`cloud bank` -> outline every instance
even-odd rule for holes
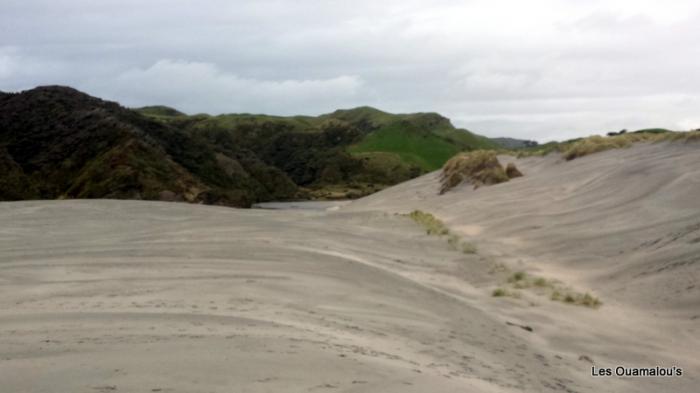
[[[439,0],[419,1],[303,1],[259,0],[254,2],[213,0],[90,1],[4,0],[0,6],[0,90],[16,91],[44,84],[66,84],[130,106],[164,103],[189,113],[260,112],[275,114],[319,114],[343,107],[371,105],[394,112],[437,111],[453,119],[454,124],[491,136],[505,135],[542,140],[560,139],[625,128],[662,127],[681,129],[700,128],[700,45],[699,2],[682,0],[661,4],[656,1],[600,0],[464,1]]]

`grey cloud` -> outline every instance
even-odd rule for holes
[[[458,1],[284,1],[280,0],[238,1],[156,0],[152,1],[4,0],[0,6],[0,90],[20,90],[40,84],[67,84],[127,105],[168,104],[188,112],[251,112],[320,114],[341,107],[372,105],[391,111],[438,111],[453,119],[457,125],[492,136],[509,135],[542,140],[571,137],[624,128],[655,126],[686,129],[700,127],[697,111],[700,86],[700,45],[695,38],[700,35],[700,5],[691,0],[679,0],[670,8],[650,0],[568,0],[509,1],[498,4],[484,0]]]

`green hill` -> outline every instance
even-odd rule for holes
[[[0,96],[0,183],[13,191],[4,191],[0,196],[4,200],[30,199],[81,198],[162,199],[219,204],[244,207],[261,200],[289,199],[297,196],[297,186],[278,169],[264,163],[252,153],[241,149],[226,151],[180,129],[124,108],[115,103],[101,100],[66,87],[48,86],[14,94]]]
[[[423,170],[428,171],[439,169],[446,161],[460,151],[460,146],[445,139],[431,132],[427,132],[406,121],[390,124],[368,134],[357,143],[349,147],[349,151],[357,156],[363,153],[388,153],[397,155],[403,163],[418,167]]]
[[[334,193],[336,197],[364,195],[439,168],[452,156],[461,151],[496,148],[496,144],[487,138],[454,127],[448,119],[435,113],[392,114],[370,107],[341,110],[319,116],[275,116],[256,114],[230,114],[215,116],[182,116],[167,118],[159,115],[154,118],[204,138],[217,145],[241,145],[252,151],[266,163],[281,169],[298,185],[309,191],[312,196],[323,197]]]
[[[392,114],[368,107],[340,110],[320,116],[275,116],[259,114],[187,115],[171,107],[157,106],[128,109],[66,87],[49,86],[18,93],[0,93],[0,186],[5,189],[0,193],[0,200],[50,198],[121,198],[178,200],[236,206],[249,206],[253,203],[272,200],[359,197],[439,168],[452,156],[461,151],[497,147],[490,139],[453,127],[449,120],[435,113]]]
[[[367,134],[361,140],[349,147],[349,151],[354,154],[381,153],[389,153],[397,155],[405,164],[417,166],[423,171],[430,171],[438,169],[450,158],[461,151],[496,148],[495,144],[487,138],[476,135],[465,130],[455,129],[447,119],[432,113],[425,114],[395,115],[395,119],[389,119]]]

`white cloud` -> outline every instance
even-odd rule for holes
[[[18,59],[15,53],[14,48],[4,47],[0,47],[0,81],[8,80],[14,75],[18,68]]]
[[[92,92],[121,99],[123,103],[134,106],[158,103],[170,105],[193,112],[223,113],[228,112],[266,112],[286,114],[317,112],[321,110],[328,110],[334,105],[349,105],[359,93],[363,86],[362,80],[355,76],[343,75],[327,79],[287,80],[260,80],[245,78],[223,71],[213,64],[209,63],[164,59],[147,68],[136,68],[128,70],[108,81],[94,80],[86,85],[86,89]]]

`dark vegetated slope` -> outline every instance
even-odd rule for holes
[[[20,167],[36,191],[31,197],[48,199],[66,197],[159,199],[164,193],[175,199],[240,206],[247,206],[256,201],[295,196],[295,187],[283,173],[259,161],[249,160],[232,171],[226,160],[237,160],[215,150],[206,140],[194,137],[163,122],[159,122],[113,103],[94,98],[69,88],[52,86],[39,88],[18,94],[5,95],[0,100],[0,142],[14,162]],[[247,170],[254,172],[262,170],[276,173],[271,179],[288,187],[282,192],[270,184],[264,184]]]
[[[318,187],[329,184],[351,184],[363,170],[362,161],[352,157],[346,152],[344,147],[361,137],[361,132],[345,123],[329,121],[318,124],[308,123],[304,120],[289,118],[257,117],[235,118],[228,116],[207,119],[187,125],[179,124],[193,134],[204,138],[219,148],[228,151],[241,147],[253,152],[266,163],[283,171],[298,185],[305,187]]]
[[[24,172],[22,168],[17,164],[4,147],[0,147],[0,200],[17,200],[34,199],[38,196],[38,192]]]

